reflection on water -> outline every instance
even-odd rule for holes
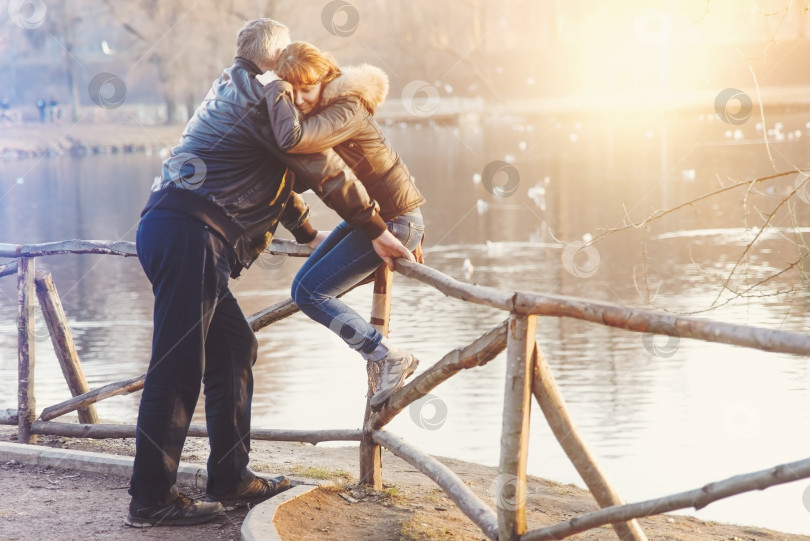
[[[730,287],[743,287],[792,263],[806,229],[810,206],[797,200],[790,213],[777,214],[771,223],[780,228],[760,237],[754,255],[737,265],[744,246],[756,235],[757,212],[768,212],[793,186],[791,178],[703,202],[653,222],[649,231],[630,227],[655,212],[733,182],[774,172],[761,145],[727,146],[723,127],[705,117],[686,119],[545,119],[505,126],[389,126],[389,136],[405,158],[427,198],[427,263],[451,276],[508,291],[525,290],[606,300],[622,305],[688,312],[707,309],[718,296],[722,275],[737,266]],[[539,318],[537,338],[581,431],[625,500],[637,500],[693,488],[709,481],[806,457],[810,417],[810,372],[805,359],[716,344],[641,335],[568,319]],[[0,177],[0,215],[4,216],[1,242],[41,242],[72,238],[132,240],[143,200],[160,163],[156,157],[116,156],[4,164]],[[366,393],[364,363],[329,332],[298,314],[259,332],[260,353],[256,368],[254,426],[273,428],[359,428]],[[91,388],[136,376],[146,370],[151,334],[151,292],[136,259],[86,255],[39,258],[36,266],[53,273]],[[497,465],[504,366],[503,354],[483,368],[465,371],[433,391],[434,398],[410,409],[392,423],[390,429],[431,453]],[[506,318],[500,311],[453,300],[418,282],[396,276],[390,337],[419,355],[424,369],[455,347],[465,345]],[[766,283],[765,290],[776,295],[738,299],[704,315],[713,319],[807,332],[807,281],[795,270]],[[810,513],[801,502],[807,482],[801,482],[715,504],[698,514],[702,517],[810,533]],[[247,314],[287,297],[287,288],[301,260],[263,261],[231,285]],[[16,295],[13,276],[0,281],[0,408],[16,407]],[[560,481],[581,483],[535,407],[528,465],[532,473]],[[70,397],[47,339],[37,343],[36,390],[39,409]],[[510,161],[520,177],[516,192],[506,197],[493,197],[480,173],[493,160]],[[808,139],[798,137],[775,148],[776,168],[807,167]],[[110,399],[97,406],[102,419],[134,423],[139,394]],[[367,286],[345,296],[362,314],[370,311],[371,291]],[[337,218],[312,199],[317,226],[332,227]],[[620,230],[598,241],[589,252],[569,249],[614,227]],[[790,116],[778,119],[792,131],[804,121]],[[743,125],[745,142],[752,143],[757,129]],[[202,420],[201,400],[195,423]]]

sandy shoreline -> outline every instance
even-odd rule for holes
[[[356,447],[327,447],[296,443],[253,441],[250,466],[256,471],[267,474],[284,474],[335,482],[333,489],[323,489],[283,506],[275,521],[282,539],[406,541],[457,540],[482,540],[485,536],[455,506],[437,486],[413,467],[385,450],[383,458],[384,492],[369,492],[357,484],[358,452]],[[57,513],[60,530],[73,533],[75,539],[142,539],[157,535],[159,539],[216,538],[233,538],[218,527],[180,528],[157,528],[151,536],[122,526],[128,498],[126,491],[127,478],[109,479],[74,471],[39,470],[33,472],[17,464],[0,464],[0,521],[0,539],[26,539],[43,538],[43,529],[36,517],[54,517],[55,509],[71,509],[70,513]],[[728,525],[681,515],[659,515],[638,520],[649,539],[677,541],[748,540],[809,541],[810,537],[776,532],[764,528]],[[572,485],[564,485],[531,476],[526,504],[530,529],[566,521],[579,514],[597,508],[588,491]],[[453,459],[441,458],[488,506],[495,510],[493,484],[498,469]],[[68,449],[132,456],[135,447],[132,439],[97,440],[39,435],[39,445]],[[181,460],[204,467],[207,456],[207,442],[200,438],[188,438]],[[606,540],[617,538],[608,525],[569,538],[577,540]],[[16,427],[1,426],[0,440],[16,441]],[[233,528],[244,516],[234,514],[222,528]]]

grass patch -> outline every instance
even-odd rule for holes
[[[352,479],[352,475],[348,471],[337,469],[329,469],[310,466],[305,467],[301,466],[296,466],[292,469],[294,473],[301,476],[321,480],[334,480],[346,483]]]
[[[404,494],[402,494],[399,488],[395,486],[390,486],[392,487],[385,488],[381,491],[382,499],[390,503],[394,504],[403,502],[406,498]]]
[[[400,522],[399,533],[401,541],[449,541],[456,538],[456,534],[452,531],[446,528],[428,524],[421,521],[419,517],[413,517]]]

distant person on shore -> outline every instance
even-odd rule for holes
[[[61,109],[58,102],[55,98],[51,97],[48,103],[48,107],[50,122],[54,123],[61,119]]]
[[[319,152],[332,148],[353,171],[380,208],[380,213],[390,231],[410,250],[417,250],[417,258],[421,262],[421,244],[424,228],[420,207],[425,201],[412,179],[409,170],[384,136],[373,116],[388,94],[388,77],[380,68],[365,64],[341,69],[332,56],[305,42],[294,42],[281,52],[275,72],[286,84],[277,87],[281,97],[272,128],[279,145],[283,150],[296,154]],[[344,222],[338,225],[301,267],[292,283],[292,297],[301,311],[337,334],[366,360],[380,363],[381,371],[380,385],[369,403],[373,409],[379,409],[387,399],[416,369],[419,361],[410,353],[396,348],[373,326],[337,297],[366,277],[385,261],[391,267],[392,261],[376,250],[373,243],[359,226]],[[262,82],[275,78],[271,73],[261,77]]]
[[[4,126],[8,126],[14,124],[14,119],[11,113],[10,101],[8,97],[3,97],[0,101],[0,120]]]
[[[42,98],[37,98],[36,102],[36,106],[38,110],[39,114],[40,122],[44,124],[46,121],[46,109],[47,105],[46,101]]]
[[[281,152],[270,129],[279,106],[267,96],[274,95],[274,85],[263,87],[255,76],[274,68],[279,53],[290,41],[287,27],[268,18],[246,22],[237,37],[237,55],[232,66],[225,69],[185,128],[178,145],[171,151],[142,214],[136,237],[137,255],[155,294],[152,354],[139,407],[134,465],[129,491],[132,497],[126,521],[130,526],[185,525],[211,521],[230,505],[258,503],[289,487],[287,477],[261,478],[249,470],[251,400],[253,389],[252,367],[257,357],[257,340],[229,287],[229,280],[251,265],[270,243],[279,221],[301,242],[316,247],[327,235],[309,225],[309,209],[295,192],[310,188],[343,217],[375,240],[384,257],[413,257],[388,231],[376,205],[359,181],[351,179],[322,152],[297,156]],[[207,465],[206,501],[196,501],[180,493],[175,486],[178,463],[203,381],[210,452]]]

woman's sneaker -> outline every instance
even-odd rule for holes
[[[390,349],[387,355],[380,361],[382,364],[379,387],[369,402],[371,409],[375,411],[381,409],[384,404],[394,391],[402,387],[405,379],[412,375],[420,362],[413,355],[407,352],[395,349]]]
[[[152,506],[142,505],[133,498],[130,503],[129,510],[125,523],[130,526],[141,528],[164,525],[171,526],[193,525],[208,522],[214,519],[226,510],[220,503],[197,501],[179,492],[177,496],[172,502],[165,505]]]

